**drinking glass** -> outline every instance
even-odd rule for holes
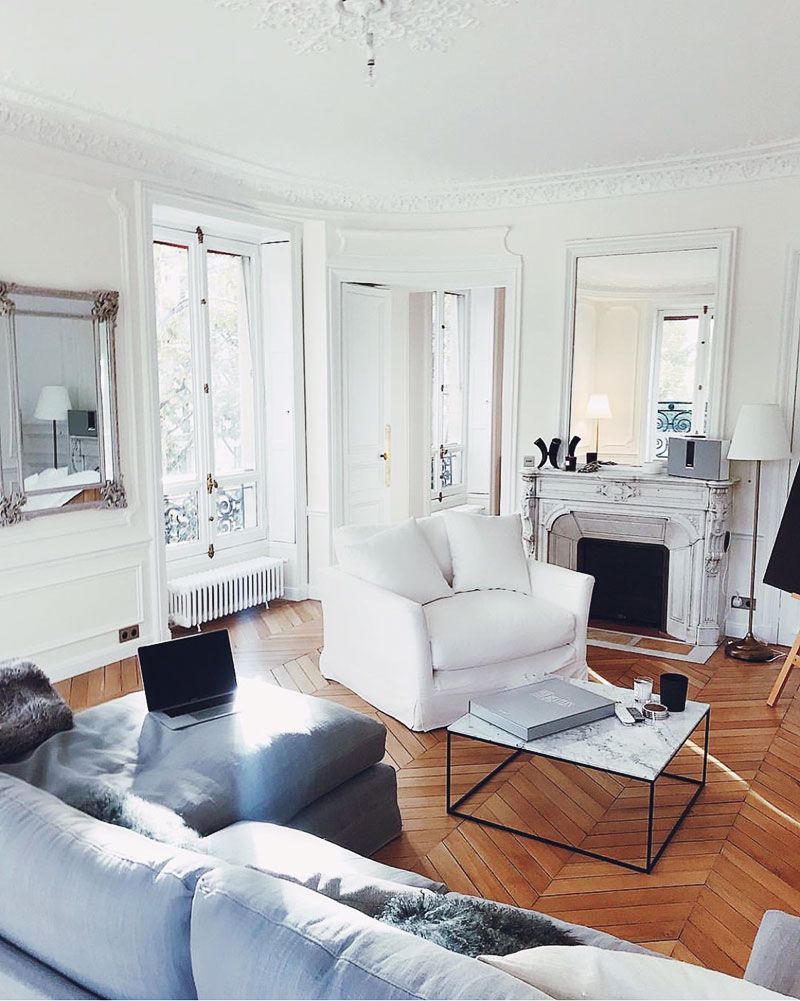
[[[634,698],[637,703],[645,703],[651,701],[653,690],[653,679],[645,677],[634,678]]]

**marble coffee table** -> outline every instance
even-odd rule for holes
[[[687,700],[685,712],[672,714],[665,720],[625,726],[614,716],[589,724],[527,742],[470,714],[462,716],[447,728],[446,802],[448,813],[490,827],[507,831],[637,871],[650,873],[700,794],[706,782],[710,718],[710,705]],[[644,863],[640,864],[607,855],[466,812],[460,808],[492,779],[523,755],[546,758],[644,783],[649,787],[646,840],[643,846]],[[452,787],[457,771],[454,761],[453,742],[462,738],[512,750],[511,754],[453,802]],[[666,778],[689,784],[696,789],[658,846],[654,844],[655,798],[657,782]],[[690,744],[701,760],[700,779],[668,771],[669,765],[704,721],[702,752],[699,744]],[[589,682],[572,681],[572,683],[627,704],[633,704],[632,690]]]

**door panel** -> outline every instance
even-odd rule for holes
[[[388,524],[390,519],[389,486],[388,422],[390,385],[389,357],[390,313],[391,298],[388,290],[345,284],[342,288],[342,354],[343,514],[344,524]]]

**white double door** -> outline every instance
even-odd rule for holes
[[[390,523],[391,455],[391,289],[346,283],[342,285],[341,308],[341,360],[342,524],[386,524]]]

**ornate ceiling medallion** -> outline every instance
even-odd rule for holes
[[[483,6],[503,7],[513,4],[518,0],[212,0],[215,6],[234,10],[253,9],[256,13],[258,26],[291,32],[289,43],[296,52],[326,52],[333,43],[348,41],[363,45],[367,53],[367,78],[372,81],[375,75],[375,49],[386,42],[401,39],[416,51],[444,52],[450,47],[452,31],[479,24],[474,10]]]

